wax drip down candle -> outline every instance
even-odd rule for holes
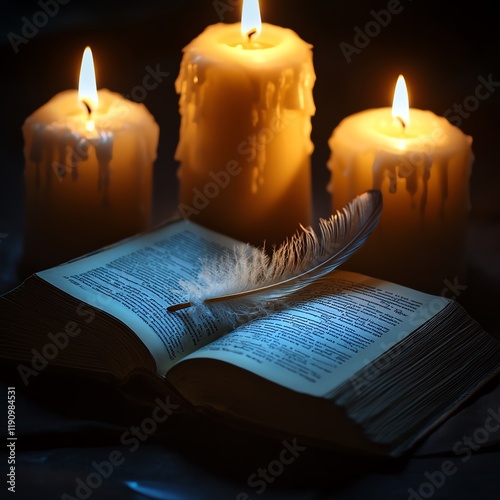
[[[258,0],[243,2],[242,23],[211,25],[185,48],[176,87],[180,100],[181,128],[176,158],[179,162],[180,199],[179,210],[182,216],[231,236],[257,245],[277,243],[294,233],[301,224],[308,226],[311,221],[311,199],[310,156],[314,148],[310,139],[311,117],[315,111],[312,90],[315,80],[311,47],[290,30],[261,22]]]
[[[446,280],[464,279],[465,266],[464,255],[464,242],[469,205],[469,180],[474,157],[471,149],[472,139],[442,117],[438,117],[433,112],[409,108],[405,80],[400,76],[397,83],[393,107],[368,110],[349,116],[338,125],[330,139],[331,157],[328,164],[331,174],[330,189],[334,211],[368,188],[382,190],[384,207],[379,225],[361,250],[345,264],[345,268],[433,293],[441,293]]]
[[[27,118],[23,126],[25,162],[25,246],[21,273],[27,273],[60,263],[147,229],[150,225],[152,194],[152,169],[156,154],[159,132],[159,127],[144,105],[128,101],[120,95],[105,89],[97,91],[92,54],[87,46],[82,61],[79,90],[67,90],[58,94]]]

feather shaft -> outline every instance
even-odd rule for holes
[[[270,303],[296,291],[325,276],[343,263],[357,250],[361,247],[378,223],[382,209],[382,197],[380,191],[372,190],[364,193],[353,200],[345,207],[327,220],[320,219],[320,236],[311,228],[301,227],[302,231],[297,233],[279,247],[274,249],[272,256],[268,256],[263,249],[257,249],[250,247],[235,249],[233,258],[218,262],[208,262],[202,277],[201,289],[197,289],[196,285],[184,283],[186,289],[192,296],[186,302],[170,306],[166,309],[171,312],[194,306],[213,307],[219,308],[225,305],[236,310],[238,315],[245,314],[252,310],[266,308],[266,303]],[[223,283],[229,277],[236,278],[236,283],[230,284]],[[205,294],[202,290],[208,290]]]

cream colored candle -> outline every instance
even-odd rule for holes
[[[24,263],[25,273],[60,263],[148,228],[150,224],[152,195],[152,166],[156,156],[159,127],[144,106],[127,100],[118,94],[105,90],[96,91],[91,52],[86,49],[80,80],[80,91],[70,90],[61,92],[27,118],[23,126],[25,149],[25,250]],[[91,72],[91,77],[85,77],[86,72]]]
[[[409,109],[405,85],[403,94],[396,92],[394,107],[369,110],[352,115],[342,121],[334,131],[329,143],[332,152],[328,166],[332,173],[330,187],[334,209],[338,209],[363,191],[374,188],[382,190],[384,207],[379,225],[364,247],[344,266],[350,269],[430,292],[439,293],[445,288],[445,280],[464,279],[464,241],[469,203],[469,180],[473,158],[471,147],[472,139],[444,119],[428,111]],[[398,109],[398,103],[402,94],[407,109]]]
[[[296,231],[300,224],[309,225],[311,220],[310,156],[314,148],[310,139],[311,117],[315,111],[312,92],[315,79],[311,47],[290,30],[267,24],[261,25],[257,1],[253,5],[257,10],[257,21],[249,21],[247,14],[252,5],[247,0],[244,4],[243,23],[212,25],[185,48],[179,76],[176,81],[176,89],[180,96],[181,129],[176,158],[180,163],[178,174],[180,181],[180,212],[182,216],[239,239],[257,244],[279,242]]]

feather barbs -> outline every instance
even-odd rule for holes
[[[242,316],[246,318],[266,311],[269,306],[325,276],[348,259],[366,240],[378,223],[382,209],[382,196],[380,191],[372,190],[359,195],[341,210],[332,215],[329,219],[319,219],[319,235],[310,227],[303,227],[294,235],[279,246],[274,248],[270,256],[263,248],[256,248],[243,243],[234,247],[233,251],[219,259],[209,259],[203,262],[198,282],[181,282],[180,285],[188,298],[186,302],[168,307],[168,311],[172,312],[190,307],[205,308],[212,313],[216,311],[234,324],[238,322],[233,316]]]

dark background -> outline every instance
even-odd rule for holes
[[[158,222],[174,213],[177,200],[176,164],[173,159],[179,130],[178,100],[174,87],[183,47],[207,26],[221,20],[212,0],[161,1],[157,0],[121,1],[69,0],[16,54],[7,37],[9,33],[21,34],[24,16],[30,19],[42,8],[34,1],[2,1],[0,18],[1,90],[0,179],[0,291],[7,291],[19,282],[17,267],[22,251],[23,199],[23,146],[21,127],[25,118],[61,90],[76,88],[82,51],[87,44],[93,48],[99,86],[127,95],[141,82],[149,65],[170,73],[156,89],[149,91],[144,102],[160,126],[160,139],[154,186],[154,222]],[[338,46],[342,42],[353,44],[354,30],[372,20],[371,10],[387,9],[387,1],[261,0],[263,21],[293,29],[314,47],[314,61],[317,78],[314,95],[317,108],[312,135],[315,149],[312,160],[316,215],[328,215],[330,203],[326,187],[329,175],[326,165],[330,153],[327,142],[334,128],[345,116],[368,108],[390,106],[397,74],[403,73],[408,83],[411,107],[429,109],[440,115],[474,94],[480,76],[500,82],[498,8],[494,2],[469,2],[401,0],[403,10],[348,63]],[[254,498],[409,498],[408,489],[428,480],[423,473],[438,470],[446,456],[459,462],[451,450],[453,443],[483,423],[488,407],[499,408],[499,390],[491,383],[470,405],[444,425],[406,460],[391,464],[349,462],[348,474],[335,454],[310,449],[260,496],[246,485],[246,478],[258,467],[267,465],[283,449],[281,443],[244,436],[225,436],[224,430],[201,425],[187,440],[166,432],[167,438],[152,438],[98,489],[90,498],[137,498],[123,482],[147,479],[163,481],[163,487],[183,498],[234,498],[239,491],[246,491]],[[74,493],[75,478],[91,472],[91,461],[104,459],[118,444],[124,422],[140,422],[140,411],[86,383],[71,396],[59,391],[65,384],[47,376],[34,393],[19,392],[18,419],[25,435],[18,473],[18,486],[25,491],[37,491],[38,498],[58,498],[65,492]],[[476,157],[471,184],[472,211],[468,237],[468,288],[462,299],[469,311],[492,333],[500,331],[495,307],[500,297],[500,217],[499,112],[500,92],[498,88],[460,123],[460,129],[473,137],[473,149]],[[497,498],[500,482],[496,469],[500,455],[499,436],[495,435],[440,488],[435,487],[434,498]],[[240,1],[220,0],[224,22],[239,21]],[[4,373],[7,384],[21,386],[14,374]]]
[[[161,133],[154,182],[154,222],[162,220],[175,210],[177,198],[176,163],[173,159],[179,128],[178,100],[174,87],[183,47],[209,24],[218,23],[222,12],[224,22],[236,22],[240,15],[240,0],[218,0],[218,11],[212,0],[158,1],[89,1],[71,0],[25,44],[20,44],[16,55],[7,37],[9,33],[21,34],[24,16],[31,20],[40,7],[35,1],[3,2],[0,47],[4,69],[1,81],[2,117],[2,164],[0,182],[0,234],[9,235],[1,240],[1,289],[6,290],[20,278],[13,273],[21,251],[23,202],[21,125],[26,117],[60,91],[76,87],[83,48],[91,44],[96,63],[99,88],[106,88],[130,96],[134,88],[142,83],[148,65],[170,74],[157,88],[147,93],[144,103],[159,122]],[[330,2],[289,0],[261,1],[263,20],[291,28],[314,46],[314,60],[317,77],[314,93],[317,111],[313,121],[312,139],[316,147],[312,160],[317,215],[329,215],[329,196],[325,189],[329,176],[326,166],[330,153],[327,142],[335,126],[346,116],[368,108],[390,106],[397,74],[404,73],[409,89],[411,106],[442,114],[474,93],[479,75],[499,82],[497,19],[492,2],[432,2],[401,0],[402,12],[392,16],[391,23],[348,63],[339,47],[340,42],[354,44],[355,26],[362,28],[373,19],[370,10],[387,9],[387,1]],[[471,184],[473,220],[499,218],[500,209],[497,196],[500,180],[496,151],[500,118],[498,111],[500,94],[497,90],[461,123],[462,130],[473,137],[476,160]]]

